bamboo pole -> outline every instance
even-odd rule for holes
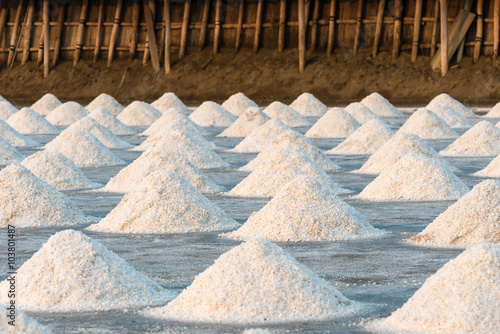
[[[23,4],[23,0],[20,0],[19,3],[15,18],[14,25],[12,31],[10,43],[8,59],[7,64],[9,65],[13,62],[13,58],[16,50],[16,44],[19,27],[21,18]]]
[[[164,19],[163,19],[161,24],[161,28],[160,37],[158,43],[158,49],[160,63],[164,57],[165,39],[165,29]],[[189,26],[188,24],[188,28],[189,30]],[[156,22],[155,19],[154,22]]]
[[[198,46],[200,51],[204,48],[206,40],[206,35],[208,23],[208,19],[210,7],[210,0],[205,0],[205,3],[203,8],[202,21],[200,31]]]
[[[483,14],[483,0],[478,0],[477,3],[477,26],[475,43],[474,50],[473,63],[477,63],[479,59],[481,51],[481,47],[483,36],[483,21],[484,23]]]
[[[336,0],[331,0],[330,3],[329,24],[328,42],[327,45],[327,56],[330,57],[332,53],[334,46],[335,36],[336,6]]]
[[[149,57],[150,50],[149,45],[149,34],[146,35],[145,51],[143,57],[143,65],[145,66]],[[156,11],[154,0],[147,0],[153,22],[153,27],[155,26],[154,23],[155,23]]]
[[[43,57],[44,69],[44,78],[47,78],[49,74],[49,64],[50,42],[50,28],[49,5],[49,0],[44,0],[43,5],[43,24],[44,46],[44,53]]]
[[[498,55],[498,52],[500,40],[499,32],[500,26],[499,18],[500,20],[500,0],[495,0],[494,5],[494,37],[493,54],[493,58],[496,59]]]
[[[464,37],[461,42],[457,52],[457,63],[460,63],[463,57],[463,55],[465,47],[465,40],[466,38]],[[472,5],[472,0],[466,0],[464,7],[464,10],[470,13]]]
[[[78,29],[76,42],[73,65],[77,64],[79,60],[81,51],[82,50],[85,27],[85,22],[88,4],[88,0],[82,0],[82,4],[80,8],[80,16],[79,25]]]
[[[99,57],[100,49],[102,41],[102,33],[104,14],[104,0],[100,0],[99,8],[97,25],[96,34],[96,39],[94,53],[93,58],[93,62],[96,63]]]
[[[123,2],[123,0],[117,0],[116,5],[115,15],[111,35],[108,53],[108,60],[107,64],[108,68],[110,66],[112,61],[113,61],[116,42],[117,40],[120,23],[121,10]]]
[[[165,74],[169,74],[171,68],[170,59],[171,34],[170,10],[170,0],[165,0],[164,3],[164,9],[165,31],[165,55],[164,53],[165,61]]]
[[[415,6],[414,30],[412,47],[411,60],[413,62],[417,61],[418,52],[419,40],[421,27],[422,9],[423,1],[421,0],[417,0]]]
[[[30,52],[29,53],[32,32],[34,16],[34,12],[35,8],[34,0],[30,0],[28,6],[28,11],[26,25],[26,29],[24,39],[23,50],[22,61],[22,65],[26,64],[29,58]]]
[[[240,0],[239,6],[238,17],[236,36],[235,49],[236,53],[239,49],[241,44],[242,30],[244,14],[244,0]]]
[[[217,55],[219,48],[219,42],[221,26],[221,17],[220,13],[221,9],[221,0],[217,0],[216,2],[215,23],[214,38],[213,53]]]
[[[448,31],[447,24],[448,26],[447,7],[447,0],[440,0],[441,22],[441,46],[440,50],[441,54],[441,73],[443,77],[447,75],[449,65],[448,60]]]
[[[192,0],[185,0],[184,12],[182,26],[181,33],[180,48],[179,55],[179,59],[181,59],[184,57],[186,48],[186,44],[188,28],[190,11],[191,1]]]
[[[362,21],[363,1],[364,0],[359,0],[358,4],[357,17],[357,21],[355,37],[354,41],[353,54],[356,55],[358,50],[360,34],[361,34]]]
[[[257,53],[259,46],[261,31],[262,22],[263,4],[263,0],[258,0],[256,18],[255,28],[254,41],[253,49],[254,53]]]
[[[311,32],[311,51],[315,51],[317,45],[318,29],[319,12],[319,8],[321,4],[319,0],[315,0],[314,6],[313,17]]]
[[[437,42],[438,29],[439,13],[439,0],[436,0],[435,7],[435,12],[433,20],[433,27],[431,41],[431,58],[433,58],[436,52]]]
[[[42,64],[43,60],[44,41],[44,34],[42,30],[38,46],[37,61],[37,66],[39,66]],[[42,28],[43,30],[43,27]]]
[[[143,0],[144,12],[146,21],[147,31],[149,42],[149,46],[151,58],[152,65],[155,72],[160,72],[160,67],[156,42],[153,17],[150,5],[148,4],[148,0]]]
[[[298,31],[299,47],[299,69],[300,73],[303,73],[305,69],[306,42],[305,19],[305,11],[304,0],[298,0],[298,27],[299,33]]]
[[[287,6],[286,0],[280,0],[280,9],[279,26],[278,45],[278,49],[279,53],[284,51],[285,41],[286,21],[286,4]]]
[[[385,0],[379,0],[379,5],[377,17],[376,29],[375,34],[373,48],[372,53],[373,57],[376,57],[378,53],[378,46],[379,46],[382,29],[383,17],[385,6]]]
[[[55,66],[59,60],[60,56],[62,40],[62,35],[64,27],[64,18],[65,6],[66,5],[63,4],[59,5],[58,14],[58,23],[57,28],[58,26],[57,33],[55,43],[54,51],[53,66]]]
[[[7,0],[0,0],[0,40],[3,34],[4,34],[7,20],[8,9],[7,8],[5,5],[6,5]]]
[[[310,12],[310,8],[311,2],[313,0],[305,0],[305,15],[304,13],[305,18],[304,22],[305,26],[305,30],[306,42],[307,45],[307,34],[309,23]]]
[[[132,30],[130,46],[130,52],[129,57],[130,59],[134,59],[136,55],[137,49],[137,44],[139,32],[139,27],[140,5],[139,0],[134,0],[132,12]]]
[[[392,58],[394,62],[399,56],[401,44],[401,35],[403,16],[403,4],[402,0],[396,0],[395,2],[396,14],[394,25],[393,47],[392,54]],[[435,0],[438,1],[440,0]]]

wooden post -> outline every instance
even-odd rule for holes
[[[49,5],[49,0],[44,0],[43,5],[43,24],[44,46],[44,53],[43,57],[44,69],[44,78],[47,78],[49,74],[49,64],[50,42],[50,28]]]
[[[385,0],[379,0],[379,5],[377,17],[376,29],[375,34],[373,48],[372,53],[373,57],[376,57],[378,53],[378,48],[380,41],[381,33],[382,31],[383,17],[385,6]]]
[[[130,46],[130,52],[129,57],[130,59],[134,59],[136,55],[137,49],[137,44],[139,32],[139,23],[140,9],[140,5],[139,0],[134,0],[132,12],[132,30]]]
[[[146,35],[145,51],[143,55],[143,65],[145,66],[149,57],[150,50],[149,43],[149,34]],[[154,0],[148,0],[147,2],[149,6],[151,15],[153,22],[153,28],[155,25],[154,26],[156,14],[155,8],[155,4]]]
[[[447,16],[447,0],[440,0],[441,18],[441,48],[440,46],[441,54],[441,73],[443,77],[447,75],[449,65],[448,60],[448,31],[447,27],[448,23]],[[496,0],[497,2],[500,0]]]
[[[42,31],[39,42],[38,46],[37,61],[37,66],[39,66],[42,64],[43,60],[44,41],[44,35],[43,31]]]
[[[433,58],[436,52],[437,40],[438,31],[439,11],[439,0],[436,0],[435,7],[435,12],[433,20],[433,26],[431,42],[431,58]]]
[[[306,42],[305,17],[305,8],[304,0],[298,0],[298,30],[299,30],[298,34],[299,46],[298,45],[299,51],[299,69],[300,73],[303,73],[305,69]]]
[[[21,18],[23,4],[23,0],[20,0],[16,14],[13,28],[12,30],[10,43],[9,52],[7,64],[10,65],[13,61],[16,49],[16,44],[19,27]]]
[[[184,57],[186,48],[186,43],[188,30],[189,20],[191,1],[192,0],[185,0],[185,2],[183,20],[181,32],[180,48],[179,55],[179,59],[181,59]]]
[[[165,73],[167,74],[169,73],[171,68],[170,61],[170,56],[171,36],[171,32],[170,11],[170,0],[165,0],[164,3],[164,9],[165,31],[165,55],[164,53],[165,59]]]
[[[395,2],[396,14],[394,25],[393,47],[392,54],[392,58],[394,62],[399,56],[401,43],[401,35],[403,16],[403,1],[401,0],[396,0]],[[440,0],[435,0],[438,1]]]
[[[262,20],[263,4],[263,0],[258,0],[256,18],[255,28],[254,41],[253,49],[254,53],[257,53],[259,46],[260,37],[261,31]]]
[[[473,59],[474,63],[477,63],[479,59],[481,51],[482,42],[483,36],[483,21],[484,23],[483,14],[483,0],[478,0],[477,3],[477,26],[475,43],[474,50],[474,55]]]
[[[206,35],[208,23],[208,19],[210,7],[210,0],[205,0],[205,3],[203,9],[202,21],[201,26],[198,45],[200,51],[204,48],[206,39]]]
[[[7,0],[0,0],[0,39],[2,35],[3,36],[5,30],[7,19],[8,10],[6,4]]]
[[[100,49],[102,41],[102,31],[104,16],[104,0],[100,0],[98,18],[96,32],[96,38],[95,47],[94,51],[93,62],[96,63],[99,57]],[[133,40],[135,31],[134,31],[131,38],[132,38]]]
[[[76,43],[74,57],[74,64],[75,66],[78,62],[82,48],[83,38],[84,38],[85,24],[86,15],[88,4],[88,0],[82,0],[82,4],[80,14],[79,26],[78,29]]]
[[[278,45],[278,49],[279,53],[284,51],[285,42],[286,22],[286,4],[287,6],[286,0],[280,0],[280,9],[279,26]]]
[[[465,47],[465,37],[464,37],[461,42],[457,52],[457,63],[460,63],[463,57],[463,55]],[[468,12],[470,12],[472,5],[472,0],[466,0],[464,7],[464,10]]]
[[[151,9],[148,3],[148,0],[143,0],[144,12],[146,21],[147,31],[149,42],[149,47],[151,56],[151,60],[153,68],[155,72],[160,72],[160,67],[156,42],[155,31],[154,23],[152,14]]]
[[[361,33],[362,21],[363,1],[364,0],[359,0],[358,4],[357,17],[357,21],[355,37],[354,41],[353,54],[356,55],[357,53],[358,48],[359,44],[359,38]]]
[[[327,56],[330,57],[332,53],[334,46],[335,36],[336,6],[336,0],[331,0],[330,3],[329,24],[328,42],[327,45]]]
[[[500,21],[499,23],[500,17],[500,0],[495,0],[494,5],[494,39],[493,54],[493,58],[496,59],[498,55],[498,52],[500,40],[499,32],[500,26]]]
[[[111,34],[109,47],[108,56],[108,61],[107,66],[109,67],[110,66],[112,61],[113,61],[116,42],[117,41],[118,33],[120,25],[120,21],[121,11],[123,0],[117,0],[115,13],[114,22]]]
[[[311,51],[315,51],[317,44],[318,27],[319,13],[319,8],[321,4],[320,0],[315,0],[314,5],[313,18],[312,22],[311,35]]]
[[[237,29],[236,34],[235,51],[236,53],[239,49],[241,44],[242,30],[243,21],[244,13],[244,0],[240,0],[238,15]]]
[[[28,6],[28,10],[24,40],[23,49],[22,61],[22,65],[25,65],[29,58],[30,52],[30,44],[33,25],[34,13],[35,7],[34,0],[30,0]]]
[[[59,5],[58,14],[58,26],[56,38],[55,43],[54,51],[53,66],[55,66],[59,60],[60,56],[61,47],[62,41],[62,35],[64,27],[64,20],[65,6],[66,5],[63,4]]]
[[[421,0],[417,0],[415,6],[414,28],[413,38],[412,49],[411,57],[411,61],[414,62],[417,60],[418,52],[419,40],[421,27],[422,9],[423,1]]]
[[[219,42],[221,26],[220,16],[221,6],[221,0],[217,0],[216,3],[215,24],[214,37],[213,54],[217,54],[219,49]]]

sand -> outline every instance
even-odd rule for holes
[[[269,120],[264,124],[254,130],[248,135],[234,148],[230,150],[231,152],[242,153],[252,153],[259,152],[263,150],[276,138],[285,131],[290,130],[290,127],[284,125],[281,121],[277,120]]]
[[[324,115],[328,111],[328,107],[319,100],[313,95],[309,93],[303,93],[295,99],[289,106],[298,112],[303,116],[308,117],[320,117]]]
[[[469,156],[478,157],[492,157],[500,154],[500,129],[496,127],[488,121],[481,121],[475,125],[447,147],[439,152],[442,156],[457,157]]]
[[[475,113],[471,111],[471,110],[467,108],[461,103],[445,93],[444,93],[437,96],[431,100],[429,104],[438,103],[447,105],[460,115],[467,118],[468,117],[476,117]]]
[[[42,116],[33,110],[29,108],[22,108],[21,110],[9,118],[7,122],[11,127],[17,131],[22,134],[58,134],[60,131]]]
[[[10,313],[4,306],[0,306],[0,333],[7,334],[54,334],[51,330],[45,327],[40,324],[35,320],[27,315],[23,312],[15,309],[15,326],[13,326],[8,323],[11,319],[7,317]]]
[[[227,100],[224,101],[221,106],[233,114],[239,116],[243,114],[248,108],[253,107],[258,107],[258,105],[250,99],[243,93],[239,92],[230,96]]]
[[[8,142],[15,147],[28,147],[41,146],[41,144],[34,140],[28,137],[21,134],[15,130],[7,123],[0,119],[0,136]]]
[[[134,130],[124,124],[114,116],[104,107],[98,107],[92,111],[88,116],[92,118],[102,125],[108,128],[113,134],[118,135],[130,135],[135,134]]]
[[[18,110],[18,109],[8,102],[0,102],[0,120],[6,120],[11,116],[15,114]]]
[[[500,178],[500,155],[499,155],[491,161],[485,168],[473,174],[475,176],[493,178]]]
[[[208,134],[208,132],[200,126],[194,122],[177,108],[170,108],[163,112],[162,116],[158,119],[140,135],[147,136],[152,136],[163,132],[172,128],[170,123],[175,121],[179,121],[187,124],[189,128],[190,128],[202,135]]]
[[[272,102],[268,107],[264,109],[264,113],[265,113],[272,119],[276,119],[282,121],[286,125],[290,127],[297,127],[308,126],[312,124],[303,117],[296,111],[290,107],[280,102]]]
[[[368,107],[361,103],[357,102],[353,102],[344,108],[343,109],[347,112],[355,119],[361,124],[364,124],[374,119],[380,119],[377,115],[372,112]]]
[[[228,111],[218,104],[211,101],[207,101],[202,103],[199,107],[194,110],[189,117],[191,120],[200,126],[207,127],[227,127],[231,125],[238,117]]]
[[[251,132],[267,122],[271,119],[258,107],[249,107],[246,111],[239,116],[237,120],[233,122],[230,126],[216,137],[244,137],[248,136]]]
[[[345,138],[352,134],[361,124],[353,118],[349,113],[340,108],[332,108],[323,116],[307,131],[305,135],[310,138]]]
[[[400,128],[397,132],[406,132],[416,134],[422,139],[447,139],[458,138],[459,135],[443,120],[431,111],[425,108],[420,108],[414,112]]]
[[[92,102],[87,105],[86,109],[91,112],[100,107],[104,107],[114,116],[116,116],[120,114],[123,110],[124,109],[122,105],[116,101],[113,97],[107,94],[102,93],[93,100],[92,101]]]
[[[364,98],[361,102],[363,104],[367,107],[376,115],[380,117],[400,117],[405,116],[386,99],[380,94],[375,92]]]
[[[31,108],[41,115],[44,116],[48,115],[49,113],[61,105],[62,105],[62,102],[54,95],[50,93],[47,93],[31,106]]]
[[[24,158],[24,157],[17,149],[4,139],[0,136],[0,165],[6,165],[12,163],[21,162]]]
[[[87,116],[89,113],[86,109],[76,102],[71,101],[63,104],[53,110],[46,116],[46,120],[54,125],[65,126],[70,125],[83,118]]]
[[[456,112],[446,104],[438,103],[432,103],[424,107],[431,111],[446,122],[451,128],[465,128],[471,126],[471,122],[465,117]]]
[[[131,148],[132,145],[122,140],[115,135],[106,127],[102,125],[92,118],[87,116],[76,122],[63,131],[73,130],[77,130],[86,131],[92,134],[108,148],[119,149],[124,149]]]
[[[138,101],[134,101],[125,108],[117,117],[122,123],[128,126],[149,126],[152,124],[162,116],[162,114],[159,110],[152,106],[144,102]]]
[[[171,108],[176,108],[185,114],[188,115],[192,112],[191,111],[175,94],[171,92],[166,92],[168,93],[165,93],[158,99],[152,103],[151,102],[151,106],[155,108],[161,112],[164,112]]]

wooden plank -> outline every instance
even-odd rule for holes
[[[8,59],[7,63],[10,67],[11,62],[12,64],[14,60],[13,58],[16,50],[18,32],[20,24],[21,17],[23,5],[23,0],[20,0],[19,3],[15,18],[14,25],[12,29]]]
[[[433,20],[433,27],[431,41],[431,58],[435,56],[437,43],[438,30],[439,12],[439,0],[436,0],[435,5],[435,12]]]
[[[26,23],[26,27],[24,37],[23,51],[22,60],[22,65],[25,65],[29,59],[30,52],[29,52],[32,33],[35,5],[34,0],[30,0],[28,6],[28,11]]]
[[[465,37],[464,37],[461,42],[458,49],[457,54],[457,63],[460,63],[463,57],[464,50],[465,46]],[[464,10],[468,12],[470,12],[472,5],[472,0],[466,0],[464,7]]]
[[[74,61],[73,65],[75,65],[79,62],[80,55],[82,48],[83,39],[85,30],[85,22],[88,4],[88,0],[82,0],[82,4],[80,8],[80,17],[78,30],[74,55]]]
[[[383,19],[385,7],[385,0],[380,0],[378,10],[376,27],[374,40],[372,52],[372,57],[376,57],[378,53],[378,49],[380,42],[380,38],[381,36]]]
[[[44,70],[44,78],[47,78],[49,74],[49,70],[50,38],[50,31],[49,0],[44,0],[43,5],[43,24],[44,46],[44,52],[43,56]]]
[[[418,51],[419,39],[420,35],[421,25],[422,12],[423,0],[417,0],[415,6],[414,30],[412,47],[411,60],[413,62],[417,61]]]
[[[440,52],[438,52],[437,56],[440,56],[441,64],[441,71],[442,77],[446,76],[449,66],[448,62],[449,60],[448,56],[449,52],[448,47],[448,32],[447,23],[448,19],[447,10],[447,0],[440,0],[441,24],[441,45]],[[457,23],[460,20],[456,20]]]
[[[150,49],[149,46],[149,36],[147,33],[146,38],[146,42],[145,51],[143,55],[143,63],[144,67],[146,65],[149,58]],[[156,8],[154,0],[149,0],[147,1],[150,11],[153,22],[153,27],[155,27]]]
[[[114,57],[114,53],[120,25],[120,20],[122,8],[123,0],[117,0],[116,4],[115,15],[111,35],[108,53],[108,60],[107,65],[109,68]]]
[[[257,53],[259,46],[261,31],[262,22],[263,4],[263,0],[258,0],[256,16],[255,31],[254,38],[254,42],[253,49],[254,53]]]
[[[203,9],[202,19],[200,31],[199,40],[198,44],[200,51],[204,48],[206,40],[206,36],[208,23],[208,19],[210,7],[210,0],[205,0],[205,3]]]
[[[476,37],[475,41],[474,50],[473,62],[476,63],[478,62],[480,56],[482,43],[483,35],[483,21],[484,23],[483,14],[483,0],[478,0],[477,3],[477,22]]]
[[[221,27],[221,14],[220,16],[221,8],[221,0],[217,0],[216,2],[215,23],[214,37],[213,54],[217,54],[219,49],[219,43]]]
[[[357,17],[356,31],[355,34],[353,50],[353,54],[356,55],[358,50],[360,34],[361,34],[362,20],[363,4],[363,0],[359,0],[358,4]]]
[[[171,41],[171,29],[170,8],[170,0],[165,0],[164,2],[164,6],[165,40],[165,55],[164,53],[165,61],[164,59],[165,65],[165,73],[168,75],[171,69],[170,53]]]
[[[151,58],[152,65],[155,72],[160,72],[160,67],[156,42],[154,23],[150,5],[149,5],[147,0],[143,0],[144,11],[145,19],[146,19],[147,33],[149,41],[149,46]]]
[[[62,36],[64,27],[64,22],[65,4],[60,4],[62,5],[59,5],[58,13],[58,17],[57,30],[54,51],[53,66],[55,66],[59,60],[60,58],[62,40]]]
[[[311,35],[311,51],[315,51],[317,45],[318,29],[319,10],[321,5],[319,0],[315,0],[314,5],[313,18],[312,22]]]
[[[236,35],[235,50],[236,53],[239,49],[241,44],[242,30],[243,26],[244,10],[244,0],[240,0],[238,14],[238,18]]]
[[[329,25],[328,41],[327,46],[327,57],[331,56],[334,46],[335,37],[336,5],[336,0],[331,0],[330,3]]]
[[[403,1],[401,0],[396,0],[395,2],[396,14],[394,25],[393,45],[392,54],[392,58],[394,62],[399,56],[401,45],[401,36],[403,17]]]
[[[298,21],[299,27],[298,25],[299,30],[298,34],[299,48],[298,46],[299,52],[299,69],[300,73],[303,73],[305,69],[306,44],[306,32],[305,11],[305,7],[304,0],[298,0]]]
[[[99,57],[102,40],[103,21],[104,19],[104,0],[100,0],[99,8],[97,25],[96,34],[96,39],[93,58],[93,62],[96,63]],[[134,36],[134,33],[132,33],[132,40]]]
[[[191,3],[191,0],[185,0],[185,3],[183,16],[183,20],[181,32],[180,48],[179,55],[179,59],[183,58],[185,54],[187,38],[189,19]]]
[[[285,43],[286,23],[286,9],[287,1],[285,0],[280,0],[279,28],[278,39],[278,52],[282,52],[284,51]]]

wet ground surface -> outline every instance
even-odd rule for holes
[[[373,319],[385,317],[405,303],[430,275],[434,273],[445,263],[459,254],[463,249],[442,249],[417,247],[407,244],[404,240],[421,231],[453,202],[448,201],[428,202],[372,202],[360,201],[347,196],[342,196],[345,200],[363,213],[374,226],[388,232],[386,237],[364,240],[333,242],[280,244],[299,261],[336,287],[347,297],[367,305],[364,311],[354,316],[320,323],[301,323],[263,326],[277,333],[293,332],[310,333],[363,333],[365,324]],[[239,243],[217,237],[217,233],[202,233],[167,235],[117,235],[83,231],[88,235],[97,240],[164,287],[179,292],[193,281],[194,277],[210,266],[219,256]],[[245,327],[179,323],[149,319],[137,314],[137,309],[129,308],[127,314],[123,311],[63,314],[27,313],[57,333],[240,333]],[[214,137],[223,129],[210,129],[214,135],[206,137],[219,145],[218,153],[233,166],[228,170],[204,170],[215,182],[229,190],[249,174],[240,172],[236,169],[253,159],[256,154],[235,154],[224,151],[233,147],[242,139],[227,139]],[[98,190],[64,192],[88,214],[97,217],[105,217],[119,202],[123,195],[102,192]],[[342,186],[359,193],[375,177],[351,173],[367,161],[368,156],[340,156],[330,155],[331,159],[342,167],[343,171],[328,173]],[[251,213],[257,211],[267,203],[269,199],[248,199],[217,194],[207,196],[238,222],[243,223]],[[49,237],[64,228],[18,229],[17,244],[17,262],[19,266],[35,253]],[[448,160],[461,171],[456,174],[470,187],[483,180],[469,175],[485,167],[493,158],[456,158]],[[122,168],[122,167],[85,168],[84,172],[93,181],[104,184]],[[331,149],[343,139],[314,139],[314,143],[322,149]],[[120,158],[129,163],[139,156],[140,152],[114,150]],[[451,141],[427,141],[430,145],[439,150],[447,146]],[[123,136],[124,140],[137,145],[145,139],[137,136]],[[390,119],[389,123],[396,129],[403,123],[405,119]],[[31,136],[42,143],[50,141],[55,136]],[[6,263],[5,247],[1,246],[0,263]],[[0,267],[0,281],[6,278],[6,267]],[[22,154],[29,155],[39,149],[21,149]],[[0,242],[5,245],[6,232],[3,230]],[[81,231],[88,225],[76,227]],[[303,133],[307,129],[298,129]]]

